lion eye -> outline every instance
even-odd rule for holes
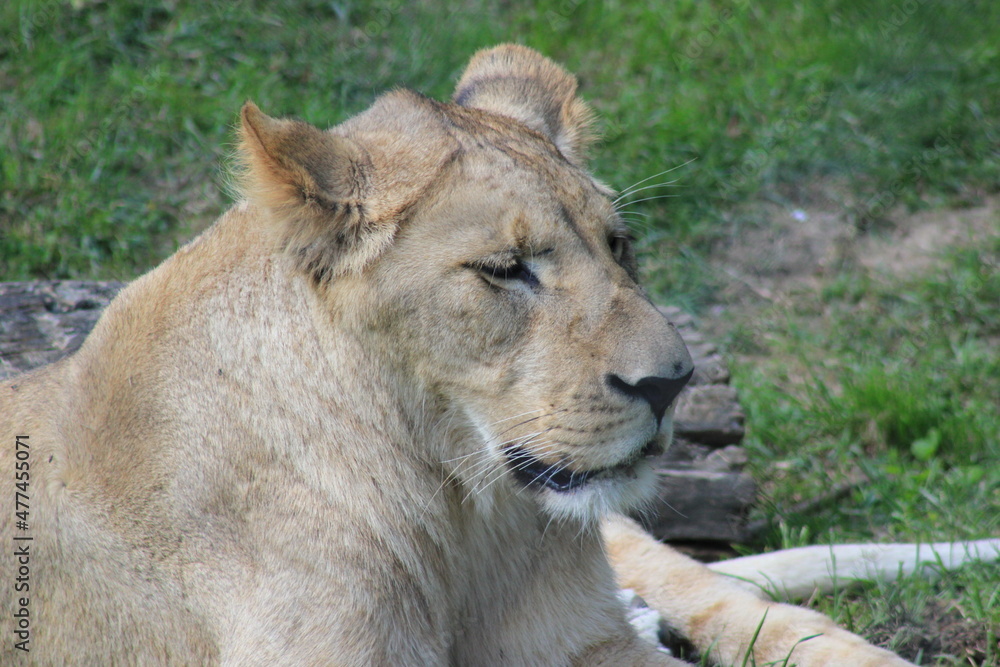
[[[609,244],[614,259],[617,263],[621,263],[625,253],[626,247],[630,239],[624,236],[616,236],[618,235],[610,237]]]
[[[481,265],[475,268],[483,278],[492,285],[502,287],[519,282],[533,288],[539,285],[539,279],[522,261],[516,260],[508,265]]]

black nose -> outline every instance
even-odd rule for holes
[[[615,374],[607,374],[606,379],[607,384],[612,388],[632,398],[638,398],[648,402],[657,421],[661,419],[665,411],[692,377],[694,368],[685,375],[677,378],[670,378],[649,376],[641,379],[634,385],[627,382]]]

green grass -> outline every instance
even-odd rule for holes
[[[1000,184],[1000,97],[1000,5],[989,1],[915,3],[913,14],[894,15],[894,5],[842,0],[811,3],[696,2],[645,3],[581,0],[526,3],[282,2],[147,3],[134,0],[11,0],[0,7],[0,216],[0,278],[103,276],[129,278],[149,267],[225,209],[219,170],[232,141],[231,127],[242,102],[250,97],[272,114],[295,115],[319,125],[331,125],[366,107],[377,93],[400,84],[445,98],[472,50],[508,39],[541,49],[579,73],[585,93],[602,115],[605,139],[593,163],[598,174],[622,188],[649,175],[695,160],[677,171],[670,199],[638,206],[648,217],[649,252],[660,260],[654,286],[696,305],[712,294],[713,283],[698,260],[724,227],[719,224],[734,204],[754,195],[793,202],[803,182],[822,175],[845,183],[844,200],[862,226],[877,223],[891,203],[970,202]]]
[[[860,508],[845,507],[843,516],[834,508],[812,527],[815,535],[839,527],[837,539],[858,539],[874,534],[896,539],[927,540],[943,534],[954,539],[1000,533],[1000,511],[983,517],[983,508],[1000,508],[1000,421],[997,414],[997,398],[1000,394],[1000,357],[995,349],[1000,330],[1000,274],[992,263],[1000,252],[1000,235],[989,245],[950,252],[943,270],[930,277],[889,278],[856,268],[842,274],[792,313],[780,308],[754,314],[753,329],[735,328],[730,344],[735,351],[745,350],[748,342],[768,341],[767,361],[737,368],[736,377],[753,430],[748,442],[768,467],[758,472],[763,479],[773,473],[772,461],[786,458],[781,484],[788,499],[809,494],[795,488],[797,480],[825,479],[835,484],[860,475],[870,479],[855,492]]]
[[[164,258],[228,207],[223,175],[238,109],[249,98],[273,115],[292,115],[326,127],[364,109],[378,93],[398,85],[446,99],[472,51],[504,40],[539,48],[579,75],[583,92],[600,114],[604,140],[594,151],[593,170],[619,190],[668,168],[671,185],[639,194],[669,197],[624,206],[642,234],[645,275],[656,297],[697,311],[722,299],[725,281],[712,252],[724,238],[770,222],[750,213],[762,201],[786,209],[813,204],[818,186],[861,235],[905,224],[907,210],[974,205],[1000,190],[1000,6],[991,0],[891,2],[777,0],[771,3],[677,0],[667,3],[584,0],[479,3],[219,0],[205,3],[75,0],[9,0],[0,5],[0,280],[43,278],[133,278]],[[784,527],[762,536],[755,549],[810,542],[880,539],[935,540],[1000,534],[1000,392],[998,244],[952,249],[944,270],[900,278],[848,266],[828,272],[813,291],[801,290],[779,305],[758,306],[729,324],[727,343],[748,418],[748,446],[767,495],[758,517],[781,517]],[[998,664],[999,572],[997,567],[965,570],[933,585],[918,581],[815,601],[843,623],[911,652],[912,646],[888,633],[886,621],[912,618],[931,628],[933,595],[956,603],[959,615],[983,631],[981,664]],[[848,496],[803,516],[787,509],[839,483],[865,479]],[[924,664],[962,662],[920,654]]]

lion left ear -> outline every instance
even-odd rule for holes
[[[241,109],[240,149],[246,164],[246,191],[261,204],[272,210],[282,210],[302,216],[323,218],[327,223],[361,204],[365,194],[367,154],[357,143],[345,137],[326,132],[304,122],[269,117],[250,101]]]
[[[299,258],[306,270],[322,282],[343,271],[362,267],[391,241],[394,227],[369,220],[366,215],[366,203],[372,196],[370,184],[373,168],[368,152],[356,141],[299,121],[270,118],[251,102],[247,102],[241,111],[240,156],[243,163],[241,189],[244,196],[269,212],[282,246]]]
[[[588,106],[576,96],[577,80],[560,66],[532,49],[514,44],[506,44],[477,52],[473,57],[456,87],[453,101],[459,105],[488,111],[514,118],[551,139],[565,157],[578,166],[583,166],[587,148],[594,138],[591,129],[593,116]]]

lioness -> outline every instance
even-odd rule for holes
[[[639,665],[681,664],[635,636],[618,599],[609,553],[623,583],[637,589],[701,647],[723,662],[783,660],[812,665],[906,665],[807,610],[766,602],[652,540],[627,519],[607,517],[645,502],[654,488],[647,458],[667,446],[673,401],[693,372],[686,346],[637,285],[633,244],[604,187],[584,170],[590,115],[570,74],[530,49],[507,45],[476,54],[447,105],[404,90],[386,94],[365,112],[328,131],[267,116],[248,102],[240,131],[244,198],[211,228],[117,296],[77,355],[3,384],[0,393],[1,470],[25,472],[30,517],[17,517],[13,493],[3,493],[3,566],[4,664]],[[768,616],[754,647],[749,644],[766,611]],[[26,570],[23,589],[10,585]]]

